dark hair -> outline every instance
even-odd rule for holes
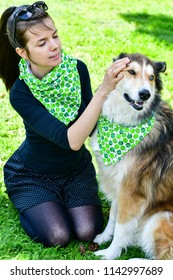
[[[16,47],[25,48],[27,52],[26,46],[27,42],[27,39],[25,35],[26,30],[31,30],[32,26],[38,25],[43,26],[46,28],[50,28],[42,21],[45,19],[50,17],[47,12],[41,10],[33,15],[32,18],[26,21],[17,20],[16,24],[15,43],[13,40],[13,28],[12,17],[17,8],[14,6],[5,10],[1,17],[0,22],[0,77],[3,81],[7,90],[10,90],[13,84],[19,75],[19,69],[18,65],[20,58],[15,50]],[[29,5],[24,5],[27,6]],[[19,6],[22,7],[24,6]]]

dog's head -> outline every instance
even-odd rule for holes
[[[123,72],[124,78],[117,84],[116,89],[121,95],[121,99],[125,100],[127,103],[133,110],[138,111],[139,114],[150,109],[153,104],[158,102],[155,101],[159,99],[159,94],[162,89],[162,83],[160,77],[160,72],[165,72],[166,68],[166,62],[158,62],[150,60],[149,58],[143,55],[139,54],[131,54],[121,53],[118,57],[113,59],[114,61],[121,58],[126,57],[130,58],[130,62],[127,66]]]

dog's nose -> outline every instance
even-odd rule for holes
[[[150,92],[146,89],[142,89],[144,90],[139,91],[139,95],[140,99],[144,101],[144,100],[148,100],[150,97]]]

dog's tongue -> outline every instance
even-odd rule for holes
[[[141,100],[140,102],[136,102],[137,105],[142,106],[143,106],[143,102]]]
[[[136,101],[130,98],[130,96],[126,93],[125,92],[124,97],[130,104],[134,109],[138,110],[142,110],[143,108],[143,104],[145,104],[141,101]]]
[[[137,110],[142,110],[143,108],[143,102],[135,101],[131,101],[131,103],[132,107],[136,109]]]

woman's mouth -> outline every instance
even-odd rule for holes
[[[55,55],[48,57],[51,59],[59,59],[60,57],[60,55],[59,54],[55,54]]]

